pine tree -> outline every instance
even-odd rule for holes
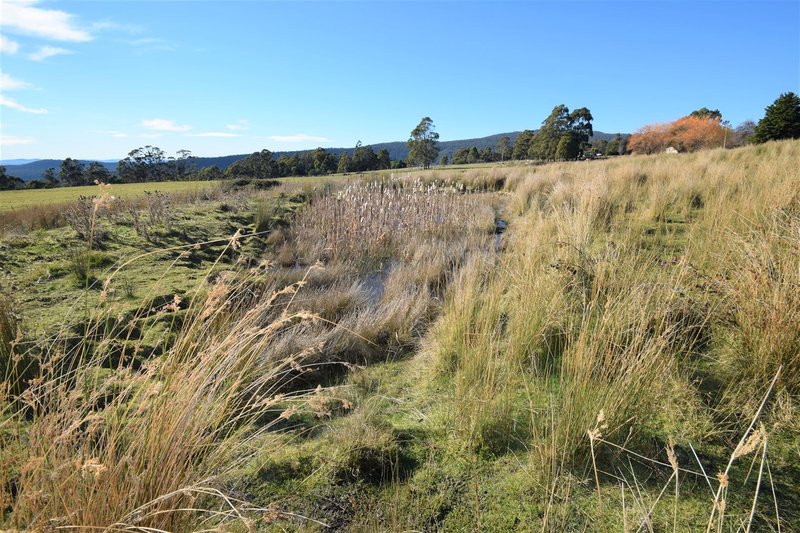
[[[764,117],[759,122],[752,137],[753,142],[757,143],[790,138],[800,138],[800,98],[791,91],[780,95],[775,102],[766,108]]]

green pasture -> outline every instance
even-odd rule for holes
[[[99,190],[96,185],[77,187],[62,187],[50,189],[39,189],[4,191],[0,191],[0,212],[46,205],[65,203],[75,200],[80,196],[90,196],[97,195]],[[219,186],[219,182],[201,181],[180,181],[175,182],[140,183],[130,184],[116,184],[111,186],[111,194],[117,197],[128,199],[132,199],[143,196],[146,192],[158,191],[172,193],[206,189]]]

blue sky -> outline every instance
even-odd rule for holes
[[[746,119],[760,119],[766,106],[784,91],[800,92],[800,1],[738,2],[362,2],[127,2],[0,0],[1,69],[0,108],[1,158],[120,158],[136,147],[153,143],[171,153],[184,147],[201,156],[246,153],[265,148],[275,151],[404,140],[422,116],[432,116],[443,141],[537,127],[556,104],[591,109],[596,131],[628,132],[652,122],[673,120],[703,106],[718,108],[734,125]]]

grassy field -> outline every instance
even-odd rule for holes
[[[85,223],[10,233],[0,240],[4,295],[0,306],[0,522],[2,528],[82,527],[132,531],[183,531],[214,528],[230,531],[797,531],[800,527],[800,194],[800,141],[790,141],[736,149],[543,165],[502,165],[288,181],[270,189],[222,187],[210,195],[151,196],[124,209],[84,210]]]
[[[48,189],[0,191],[0,213],[17,210],[21,210],[43,206],[68,203],[76,200],[81,196],[97,196],[97,185],[77,187],[63,187]],[[113,185],[114,195],[122,199],[133,200],[143,197],[146,192],[182,193],[191,192],[198,192],[206,189],[219,187],[219,182],[199,181],[174,181],[170,182],[124,184]],[[362,179],[359,174],[336,175],[321,177],[301,177],[279,178],[278,181],[302,185],[308,185],[317,183],[321,180],[338,181],[336,182]],[[488,164],[449,166],[447,171],[458,170],[464,172],[492,167]],[[421,171],[417,169],[399,169],[401,170],[377,172],[373,175],[386,175],[396,174],[410,175]]]
[[[94,185],[80,187],[64,187],[49,189],[0,191],[0,213],[6,211],[29,208],[43,205],[62,204],[76,200],[81,196],[95,196],[98,188]],[[177,182],[143,183],[114,185],[114,194],[119,197],[131,200],[144,196],[145,191],[157,191],[169,193],[189,191],[195,191],[218,186],[218,183],[205,181],[182,181]]]

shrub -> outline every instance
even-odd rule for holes
[[[63,215],[68,224],[76,233],[79,239],[90,242],[94,245],[100,244],[107,234],[100,221],[101,212],[98,208],[97,197],[80,196],[78,200],[69,206],[64,210]]]
[[[694,116],[687,116],[671,123],[647,125],[631,135],[627,145],[628,150],[634,153],[652,154],[662,152],[669,147],[673,147],[682,152],[689,152],[704,149],[722,147],[725,131],[720,124],[719,118],[713,118]]]

